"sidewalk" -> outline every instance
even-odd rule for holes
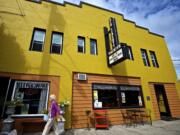
[[[68,131],[64,134],[62,135],[180,135],[180,120],[172,121],[165,121],[159,120],[161,121],[155,121],[152,126],[147,124],[148,125],[137,125],[137,127],[128,127],[120,125],[113,126],[108,130],[101,130],[89,129],[91,130],[85,129],[80,129],[70,130]],[[23,134],[26,135],[41,135],[41,133],[37,133],[33,134],[32,133],[30,134]],[[49,135],[54,135],[54,133],[50,133]]]

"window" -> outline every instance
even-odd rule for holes
[[[123,85],[119,85],[101,84],[93,84],[93,94],[94,108],[123,108],[142,107],[144,106],[141,89],[139,86]]]
[[[44,109],[47,109],[47,103],[49,87],[49,83],[47,82],[43,82],[25,81],[16,81],[14,87],[13,95],[13,99],[17,99],[22,101],[23,103],[23,105],[18,107],[16,107],[16,111],[15,114],[41,114]]]
[[[156,52],[150,51],[150,54],[152,62],[154,67],[159,67],[159,66],[155,53]]]
[[[30,48],[30,50],[35,51],[39,51],[39,52],[43,51],[43,47],[45,39],[45,30],[35,28],[33,34],[32,40]]]
[[[85,38],[83,37],[78,37],[78,52],[83,53],[85,53]]]
[[[134,86],[120,86],[120,97],[121,105],[124,107],[132,107],[143,106],[142,98],[141,94],[140,87]]]
[[[150,66],[149,59],[148,58],[147,51],[145,49],[141,49],[141,51],[143,62],[145,66]]]
[[[51,53],[62,54],[63,40],[63,34],[61,33],[53,32],[52,35],[51,49]]]
[[[127,46],[128,50],[128,59],[133,60],[134,60],[132,50],[130,46]]]
[[[117,86],[111,85],[105,85],[101,84],[103,85],[94,84],[93,86],[94,102],[94,108],[115,108],[115,107],[117,108],[118,107],[117,94],[117,90],[118,90]],[[100,104],[102,105],[99,105]]]
[[[95,55],[97,55],[97,40],[93,39],[90,39],[90,54]]]

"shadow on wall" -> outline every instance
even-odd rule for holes
[[[49,20],[47,26],[47,31],[51,32],[50,33],[49,36],[51,36],[52,32],[53,31],[59,30],[56,32],[64,32],[65,25],[66,23],[63,16],[59,11],[58,13],[57,5],[53,4],[51,4],[49,16]],[[46,42],[46,45],[44,46],[49,46],[44,48],[45,49],[43,53],[40,69],[40,74],[49,74],[50,65],[51,57],[50,51],[51,45],[51,40],[49,37],[50,41]],[[60,61],[59,63],[55,63],[59,65],[60,65]]]
[[[126,62],[128,59],[125,60],[119,63],[118,64],[111,67],[112,74],[116,76],[116,75],[125,76],[129,76],[127,75]],[[119,84],[120,83],[122,82],[118,82],[118,80],[115,76],[115,78]],[[126,79],[128,80],[128,78],[123,78]]]
[[[111,67],[112,73],[115,75],[120,74],[124,76],[128,75],[127,74],[126,67],[126,62],[128,59],[125,60],[119,63],[118,64]]]
[[[28,68],[28,66],[25,60],[25,56],[23,51],[18,43],[17,44],[16,38],[15,36],[9,33],[8,28],[5,27],[5,24],[1,24],[0,27],[0,71],[5,72],[20,72],[18,73],[26,72]]]

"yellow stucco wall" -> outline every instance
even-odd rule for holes
[[[1,0],[0,5],[0,71],[4,72],[23,73],[45,75],[55,75],[61,77],[59,92],[60,100],[66,99],[71,101],[72,95],[72,72],[83,72],[101,74],[141,77],[144,97],[150,95],[149,90],[148,82],[176,82],[177,78],[165,41],[162,37],[150,33],[146,30],[135,26],[135,24],[124,20],[122,16],[111,12],[96,8],[86,4],[82,4],[82,8],[68,4],[64,6],[43,1],[41,4],[27,1],[25,0],[19,0],[19,2],[12,0]],[[105,44],[103,26],[109,27],[109,17],[115,17],[116,19],[120,41],[126,43],[132,47],[134,57],[134,61],[126,60],[115,66],[108,68],[106,62]],[[30,44],[34,27],[46,29],[46,36],[45,40],[44,51],[42,52],[29,51]],[[64,32],[63,55],[50,54],[50,49],[51,35],[52,31]],[[141,55],[140,48],[142,48],[155,51],[159,64],[160,68],[154,68],[150,60],[151,67],[144,66]],[[77,36],[84,36],[86,39],[86,54],[77,53]],[[90,38],[93,38],[97,39],[98,47],[98,55],[96,56],[90,55]],[[71,124],[70,112],[71,106],[69,108],[68,118],[67,123],[69,128]],[[145,98],[146,105],[151,108],[151,103],[147,103]]]

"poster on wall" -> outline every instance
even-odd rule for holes
[[[125,93],[123,92],[121,92],[122,103],[126,103]]]
[[[94,107],[97,108],[102,108],[102,102],[100,102],[97,100],[95,100],[94,103]]]
[[[142,106],[142,100],[141,96],[138,96],[139,104],[139,106]]]
[[[94,96],[94,100],[98,100],[98,93],[95,89],[93,93]]]

